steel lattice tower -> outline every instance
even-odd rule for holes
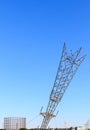
[[[41,128],[47,128],[48,125],[50,121],[54,116],[55,118],[54,111],[55,111],[57,106],[61,100],[66,90],[69,85],[69,83],[70,83],[78,68],[85,58],[87,56],[85,55],[81,57],[80,58],[80,53],[82,48],[81,48],[74,53],[72,53],[72,50],[68,51],[67,53],[66,48],[65,42],[64,44],[61,58],[59,65],[56,76],[55,80],[50,96],[48,104],[46,111],[47,112],[40,112],[41,116],[42,114],[44,118],[43,119],[41,126]]]

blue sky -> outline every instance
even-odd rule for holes
[[[88,119],[90,119],[90,67],[90,5],[90,1],[88,0],[42,0],[1,0],[0,3],[0,105],[1,103],[0,112],[0,127],[3,127],[3,117],[27,117],[27,126],[28,128],[40,126],[43,118],[39,114],[41,107],[44,106],[43,111],[45,111],[48,103],[50,93],[53,85],[57,70],[64,42],[66,42],[67,50],[71,50],[75,51],[81,47],[83,48],[81,56],[86,53],[87,57],[78,70],[62,99],[61,103],[58,106],[56,112],[59,110],[57,117],[50,122],[49,127],[64,127],[66,121],[66,126],[79,125],[84,125]]]

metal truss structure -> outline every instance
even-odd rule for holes
[[[72,79],[78,69],[78,68],[85,58],[87,56],[85,55],[81,57],[80,58],[80,53],[82,49],[83,48],[81,48],[74,53],[72,53],[72,50],[71,50],[67,52],[66,49],[66,44],[64,43],[61,59],[59,65],[56,76],[54,84],[51,92],[50,97],[46,111],[47,112],[40,112],[40,114],[44,117],[41,125],[41,128],[47,128],[48,125],[51,119],[57,115],[54,115],[54,113],[56,109],[57,106],[61,100],[64,94]]]

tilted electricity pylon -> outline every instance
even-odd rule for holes
[[[54,111],[55,111],[57,106],[61,100],[66,90],[69,85],[69,83],[70,83],[78,68],[85,58],[87,56],[85,55],[81,57],[80,58],[80,53],[82,48],[81,48],[74,53],[72,53],[72,50],[68,51],[67,53],[66,48],[65,42],[64,45],[61,58],[57,72],[55,80],[50,96],[48,104],[46,111],[47,112],[40,112],[41,116],[42,114],[44,118],[43,119],[41,126],[41,128],[47,128],[48,125],[51,119],[57,115],[54,115]]]

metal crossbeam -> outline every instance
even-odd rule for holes
[[[87,56],[85,55],[81,57],[80,58],[80,53],[82,48],[81,48],[74,53],[73,54],[71,49],[68,53],[66,50],[66,46],[64,42],[64,45],[61,58],[57,72],[54,84],[51,92],[50,97],[46,111],[47,112],[41,112],[41,116],[42,114],[44,118],[43,119],[41,126],[41,128],[47,128],[48,125],[50,121],[54,116],[55,118],[54,111],[55,111],[57,106],[61,100],[66,90],[69,85],[69,83],[70,83],[78,68],[85,58]]]

